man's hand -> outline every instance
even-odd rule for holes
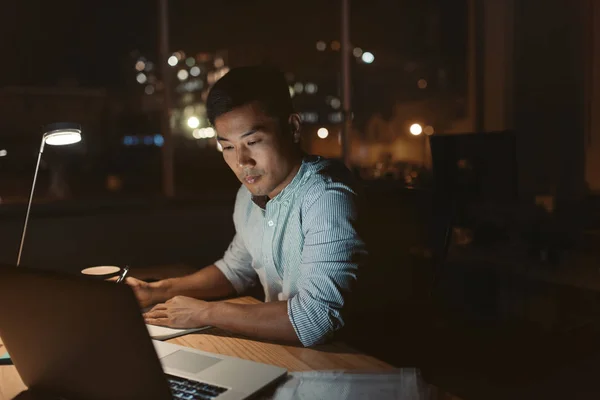
[[[155,289],[151,287],[149,283],[132,277],[126,277],[125,282],[130,286],[131,286],[139,303],[141,308],[145,308],[155,303],[153,300],[153,293]]]
[[[148,312],[144,314],[144,319],[147,324],[170,327],[171,328],[194,328],[207,325],[207,313],[211,303],[184,296],[176,296],[162,304],[157,304]]]

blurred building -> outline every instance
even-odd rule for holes
[[[183,141],[197,141],[197,145],[204,146],[210,144],[214,149],[216,145],[214,133],[207,120],[205,102],[208,92],[214,83],[229,71],[228,51],[219,51],[214,53],[202,52],[195,54],[188,54],[182,49],[171,54],[167,61],[172,100],[171,121],[171,128],[177,144]],[[138,52],[133,52],[129,60],[130,89],[132,93],[136,93],[139,100],[138,108],[140,112],[149,115],[155,115],[154,119],[158,133],[160,117],[158,117],[163,106],[163,97],[165,86],[160,74],[159,66],[153,61]]]
[[[467,30],[463,27],[467,19],[467,1],[458,1],[448,5],[444,1],[413,14],[416,37],[408,41],[398,40],[409,45],[401,51],[365,47],[358,43],[353,43],[351,61],[353,128],[349,138],[351,163],[365,167],[374,166],[383,159],[426,165],[430,162],[427,135],[461,130],[467,115]],[[295,106],[304,121],[305,127],[304,141],[311,152],[337,157],[341,155],[339,135],[343,119],[341,102],[340,43],[336,40],[315,42],[314,58],[305,67],[289,71],[288,79]],[[415,124],[421,126],[423,135],[412,135],[410,127]],[[327,129],[327,135],[318,135],[319,129]]]

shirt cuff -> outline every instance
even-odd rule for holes
[[[287,307],[288,316],[298,338],[304,347],[307,347],[322,343],[329,337],[332,332],[327,312],[323,312],[322,308],[318,307],[312,307],[302,303],[299,294],[287,300]]]

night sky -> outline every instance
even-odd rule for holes
[[[132,50],[138,49],[151,58],[156,58],[158,28],[157,15],[157,2],[152,0],[91,1],[61,0],[25,0],[13,1],[3,0],[0,13],[0,50],[3,61],[0,65],[0,85],[54,85],[63,80],[73,79],[85,86],[117,87],[122,85],[127,75],[123,72],[128,64],[128,56]],[[257,52],[285,68],[309,65],[316,55],[315,44],[318,40],[330,41],[339,38],[340,20],[340,0],[305,0],[301,2],[274,0],[218,0],[212,1],[170,0],[170,40],[172,51],[182,49],[191,53],[227,49],[233,52]],[[464,26],[464,9],[441,0],[352,0],[351,36],[353,44],[372,51],[383,59],[404,58],[423,55],[427,38],[425,27],[435,8],[446,7],[441,13],[446,31],[438,36],[447,41],[460,33],[461,29],[447,29],[449,23]],[[460,50],[440,43],[441,51],[462,57]]]

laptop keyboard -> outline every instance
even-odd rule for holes
[[[174,399],[197,400],[208,400],[213,399],[228,390],[224,388],[217,386],[197,381],[187,379],[166,374],[167,379]]]

